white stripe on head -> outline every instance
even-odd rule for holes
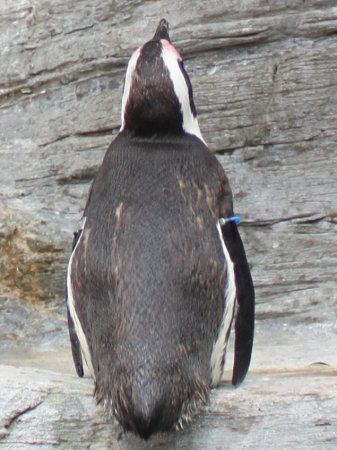
[[[182,58],[174,46],[166,39],[161,39],[162,47],[162,52],[161,54],[164,64],[168,70],[171,81],[172,81],[175,93],[180,103],[183,120],[183,128],[185,132],[196,136],[205,143],[200,131],[197,118],[193,114],[191,110],[188,87],[184,76],[179,66],[178,61],[182,61]]]
[[[129,61],[127,70],[125,80],[123,95],[122,99],[121,118],[121,126],[120,130],[121,132],[124,128],[125,124],[125,118],[124,118],[126,107],[128,100],[130,92],[132,81],[132,79],[140,53],[141,48],[138,48],[132,55]]]
[[[236,290],[234,266],[224,241],[220,224],[221,218],[217,224],[217,228],[220,240],[227,266],[227,284],[225,296],[225,307],[221,325],[219,330],[218,337],[213,346],[211,358],[212,386],[216,386],[221,380],[223,369],[222,361],[225,357],[226,349],[235,309],[236,297]]]

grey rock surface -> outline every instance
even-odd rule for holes
[[[68,346],[63,299],[65,270],[71,247],[72,233],[79,222],[89,187],[109,143],[118,132],[123,81],[127,61],[132,51],[151,37],[159,19],[164,16],[170,21],[172,40],[182,53],[193,84],[201,132],[227,171],[234,195],[236,212],[244,217],[241,230],[256,287],[257,305],[257,328],[251,375],[246,384],[234,392],[225,388],[215,392],[210,409],[190,430],[151,444],[155,448],[215,448],[336,448],[336,369],[337,299],[336,288],[337,156],[337,9],[335,0],[297,0],[195,1],[159,0],[155,2],[92,0],[0,0],[0,10],[0,218],[0,355],[1,369],[0,398],[2,427],[0,446],[7,448],[29,448],[33,445],[31,429],[37,430],[36,442],[43,448],[142,448],[130,438],[116,440],[120,433],[92,406],[90,381],[75,379]],[[29,409],[16,419],[15,410]]]
[[[239,389],[233,389],[225,384],[212,393],[210,406],[190,427],[178,433],[165,433],[153,436],[147,443],[129,433],[123,434],[116,423],[107,419],[99,408],[94,405],[90,380],[84,379],[79,380],[71,375],[31,368],[18,368],[2,365],[0,369],[2,384],[11,394],[7,399],[0,398],[0,446],[10,449],[29,449],[37,446],[43,449],[59,448],[64,449],[173,449],[268,449],[272,448],[279,449],[291,448],[302,449],[333,449],[337,444],[337,405],[336,396],[332,396],[331,392],[336,393],[335,377],[337,372],[323,368],[314,369],[295,375],[283,374],[252,377]]]

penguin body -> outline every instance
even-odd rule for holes
[[[68,322],[75,366],[79,376],[83,376],[83,359],[87,364],[95,382],[95,398],[126,428],[147,439],[153,432],[180,427],[192,418],[208,400],[210,388],[220,382],[223,370],[225,350],[234,314],[237,308],[233,383],[238,384],[245,376],[249,366],[254,330],[254,290],[242,243],[235,222],[223,220],[233,215],[231,190],[223,168],[204,143],[197,122],[191,86],[178,52],[169,41],[167,21],[162,20],[153,39],[135,52],[129,63],[124,89],[121,131],[109,148],[92,186],[84,213],[84,226],[75,237],[73,251],[68,266],[67,289]]]

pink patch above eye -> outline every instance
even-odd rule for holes
[[[161,39],[161,41],[162,45],[166,47],[170,52],[172,52],[179,61],[182,61],[182,59],[177,49],[166,39]]]

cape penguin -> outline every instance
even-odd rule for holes
[[[235,316],[235,350],[232,382],[235,386],[244,379],[250,363],[254,328],[254,290],[249,268],[233,214],[232,195],[224,169],[207,147],[199,129],[190,80],[185,70],[181,56],[170,40],[167,20],[162,19],[152,39],[133,53],[128,65],[123,93],[120,132],[108,149],[92,185],[84,213],[82,227],[75,235],[67,276],[67,300],[69,329],[74,362],[79,377],[83,376],[83,361],[85,361],[95,381],[95,398],[110,414],[114,415],[125,430],[130,430],[145,439],[155,432],[180,428],[193,417],[208,400],[210,389],[221,381],[227,344],[233,319]]]

